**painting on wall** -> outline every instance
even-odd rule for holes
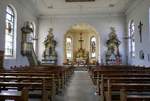
[[[143,50],[140,50],[139,53],[139,58],[143,60],[144,60],[144,54]]]

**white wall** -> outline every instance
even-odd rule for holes
[[[99,34],[100,42],[100,51],[99,53],[101,58],[104,59],[105,59],[105,51],[107,50],[106,43],[107,39],[108,41],[108,35],[110,32],[110,28],[111,26],[115,27],[116,31],[117,34],[120,41],[122,42],[119,48],[120,48],[120,52],[122,56],[123,60],[123,63],[126,63],[125,54],[124,42],[123,37],[125,33],[125,17],[120,15],[121,16],[115,15],[110,16],[106,15],[85,15],[79,16],[81,15],[70,16],[68,15],[64,16],[60,15],[59,17],[58,15],[54,17],[53,18],[51,22],[51,17],[47,17],[45,16],[40,18],[39,21],[39,36],[38,40],[39,46],[38,44],[39,49],[38,50],[38,54],[39,60],[42,60],[42,56],[44,49],[45,48],[43,43],[46,36],[47,36],[48,30],[51,27],[55,30],[53,31],[55,38],[58,43],[56,49],[58,56],[58,64],[62,64],[64,60],[64,49],[63,51],[64,45],[64,35],[70,27],[74,25],[75,24],[82,23],[86,23],[92,26],[96,29]],[[101,60],[100,58],[99,60]]]
[[[0,3],[0,50],[4,50],[5,42],[5,13],[6,7],[8,4],[12,4],[15,8],[17,13],[17,43],[16,47],[17,47],[16,51],[17,55],[16,53],[16,59],[5,59],[4,62],[4,67],[7,69],[9,69],[10,66],[17,65],[15,66],[24,65],[28,65],[28,61],[26,57],[24,57],[20,54],[21,42],[21,28],[22,28],[25,21],[34,21],[36,24],[36,26],[38,22],[36,18],[36,14],[32,12],[35,12],[33,8],[32,7],[30,2],[29,1],[27,5],[26,3],[28,2],[25,0],[27,2],[25,3],[20,2],[24,0],[19,1],[21,0],[1,0]]]
[[[44,46],[43,42],[47,34],[48,30],[51,26],[54,28],[54,32],[55,38],[58,43],[56,49],[58,56],[58,64],[62,64],[64,59],[63,49],[64,43],[64,35],[69,28],[75,24],[82,23],[87,23],[94,27],[97,31],[99,33],[100,43],[100,49],[99,53],[101,58],[104,59],[105,59],[105,51],[107,50],[106,45],[106,40],[108,39],[108,35],[110,32],[110,28],[111,26],[115,27],[116,31],[121,42],[122,42],[119,48],[123,59],[123,63],[126,63],[124,43],[123,37],[125,33],[125,17],[120,15],[113,15],[109,16],[104,14],[105,15],[84,15],[80,16],[76,15],[69,16],[71,15],[63,15],[65,16],[60,15],[54,17],[52,22],[51,20],[50,22],[50,18],[46,17],[41,17],[39,20],[39,24],[38,45],[38,57],[41,61],[42,57],[42,55],[44,50]],[[5,31],[5,9],[7,5],[7,4],[11,4],[16,8],[17,14],[17,58],[12,60],[13,59],[5,59],[4,64],[4,65],[6,68],[6,70],[9,66],[18,65],[24,65],[28,64],[27,58],[22,56],[20,53],[21,41],[21,32],[20,30],[23,25],[24,22],[27,21],[33,21],[37,24],[36,25],[38,24],[38,20],[37,20],[35,11],[29,1],[28,2],[25,0],[1,0],[0,5],[0,49],[3,50],[4,50],[5,36],[4,29]],[[52,24],[50,23],[51,21],[52,23]],[[38,28],[38,27],[36,28],[37,30]]]
[[[150,25],[149,27],[150,23],[149,24],[150,20],[149,17],[150,11],[149,13],[150,4],[150,0],[137,0],[137,2],[136,2],[130,7],[128,9],[126,13],[127,17],[126,23],[127,23],[131,20],[134,20],[135,24],[135,40],[136,44],[135,48],[136,52],[136,56],[135,58],[131,58],[129,57],[128,60],[130,64],[137,65],[141,65],[150,66],[150,61],[148,61],[148,56],[146,55],[150,54],[150,49],[149,45],[150,41],[150,31],[149,33]],[[140,21],[143,23],[142,36],[142,43],[140,43],[139,36],[138,26]],[[144,52],[145,57],[144,60],[141,60],[139,57],[139,51],[141,50],[145,51]],[[129,56],[129,52],[128,55]]]

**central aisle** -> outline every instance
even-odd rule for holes
[[[67,87],[65,92],[64,93],[63,100],[62,98],[58,100],[58,99],[56,100],[61,101],[99,101],[99,97],[98,96],[94,94],[95,90],[94,86],[90,77],[88,73],[88,71],[75,71],[73,76],[68,86]]]

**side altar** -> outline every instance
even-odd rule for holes
[[[112,65],[113,64],[121,64],[121,55],[119,50],[119,46],[121,43],[118,38],[116,34],[116,32],[114,28],[112,27],[111,26],[111,31],[109,35],[109,38],[106,43],[107,47],[107,51],[105,57],[106,55],[106,64]]]
[[[52,32],[53,32],[53,30],[51,27],[48,32],[48,34],[45,40],[44,41],[45,49],[43,53],[42,65],[43,64],[57,64],[57,54],[55,48],[57,43],[54,39],[54,36]]]

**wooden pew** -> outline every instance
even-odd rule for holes
[[[74,67],[67,67],[67,68],[60,66],[50,66],[52,67],[46,66],[37,66],[39,67],[30,68],[29,70],[29,68],[25,70],[20,69],[19,68],[19,73],[20,71],[21,70],[21,72],[37,72],[35,73],[39,72],[37,73],[43,73],[54,74],[55,76],[55,77],[57,88],[62,89],[64,88],[66,83],[67,83],[68,79],[70,78],[73,73],[74,69]],[[13,72],[15,72],[18,70],[16,68],[15,71],[13,69]]]
[[[97,82],[97,78],[101,77],[101,74],[108,74],[123,73],[123,74],[130,73],[138,73],[142,74],[146,73],[150,73],[150,68],[146,68],[142,67],[144,68],[140,67],[130,66],[126,66],[122,65],[124,66],[103,66],[98,68],[94,68],[90,71],[91,77],[93,81],[93,82],[96,86]]]
[[[17,101],[28,101],[28,90],[24,88],[19,92],[20,91],[8,91],[0,92],[0,101],[5,101],[5,99],[11,99]]]
[[[125,88],[125,84],[127,84],[128,89],[126,90],[129,90],[129,87],[131,92],[131,89],[135,91],[138,90],[136,91],[141,90],[145,90],[140,88],[142,87],[139,86],[140,89],[137,89],[138,88],[138,84],[150,84],[150,79],[149,75],[148,77],[144,77],[143,79],[144,74],[142,77],[131,77],[125,76],[127,77],[121,77],[120,75],[117,77],[103,77],[102,75],[101,79],[102,78],[100,82],[102,83],[99,85],[100,87],[99,89],[101,93],[101,100],[104,101],[104,99],[107,99],[107,101],[111,101],[112,99],[112,92],[110,91],[119,91],[120,89],[120,92],[122,88]],[[132,86],[132,88],[129,86],[134,85],[135,85],[136,89],[134,88],[134,90]],[[121,98],[123,98],[125,98],[121,96],[121,97],[120,96],[120,101],[124,101],[125,100],[121,100]],[[120,95],[126,95],[122,93],[121,93]],[[122,87],[121,84],[124,84]],[[144,88],[144,85],[143,86]]]
[[[102,101],[106,100],[107,97],[107,100],[107,101],[111,101],[112,100],[111,97],[111,93],[107,93],[107,96],[105,96],[105,92],[108,92],[107,89],[110,85],[110,83],[108,84],[107,80],[110,79],[112,84],[117,83],[128,83],[126,82],[134,84],[137,83],[143,85],[140,83],[149,83],[150,79],[150,68],[140,67],[135,66],[117,65],[119,66],[113,65],[115,66],[101,66],[96,68],[92,68],[90,71],[90,74],[94,84],[98,86],[98,92],[101,96],[101,101]],[[144,99],[145,101],[147,97],[147,99],[150,97],[145,96],[145,97],[137,95],[132,96],[126,95],[128,96],[123,98],[128,98],[128,100],[132,98],[132,101],[133,101],[133,98]],[[130,87],[130,84],[129,86],[128,84],[129,88],[127,88],[123,91],[128,91]],[[118,87],[116,86],[111,89],[112,91],[114,90],[116,89],[113,89]],[[117,89],[120,91],[122,91],[122,88]],[[125,95],[125,93],[121,93],[120,95]],[[134,89],[135,91],[139,89]],[[120,97],[120,99],[122,98],[124,97]],[[121,100],[119,101],[123,101],[125,100]],[[139,100],[134,100],[137,101]]]
[[[108,90],[107,88],[108,92],[106,93],[107,97],[106,95],[106,101],[112,101],[112,91],[117,90],[119,91],[120,89],[120,100],[118,101],[129,101],[127,100],[132,99],[132,101],[136,99],[136,101],[138,100],[142,101],[145,100],[143,101],[148,100],[150,100],[150,94],[148,95],[143,95],[143,93],[147,91],[149,94],[150,92],[150,83],[137,83],[139,82],[135,83],[110,83],[110,81],[108,81]],[[129,94],[131,95],[127,94],[132,92],[136,93],[135,92],[137,93],[135,94]]]
[[[14,73],[18,75],[16,76],[12,75],[11,76],[9,72],[9,76],[6,72],[4,77],[2,74],[0,77],[0,84],[1,90],[5,89],[6,91],[7,87],[9,89],[16,89],[16,88],[13,87],[17,87],[17,89],[18,90],[23,89],[21,88],[27,87],[29,91],[30,90],[41,90],[42,92],[42,101],[48,101],[48,96],[52,97],[50,98],[53,99],[53,97],[55,94],[55,85],[53,79],[53,77],[46,77],[42,76],[42,78],[40,75],[36,76],[34,74],[34,76],[29,73],[29,75],[27,75],[27,72],[24,76],[21,72],[21,75],[20,75],[16,73]],[[13,98],[13,94],[12,97],[11,95],[7,95],[7,97],[11,97]],[[47,81],[51,80],[50,81],[50,82]],[[2,97],[5,98],[6,98],[6,97]],[[5,75],[7,74],[7,76]],[[50,95],[47,95],[48,94]]]
[[[28,81],[34,81],[33,79],[31,80],[31,78],[35,78],[34,79],[36,78],[33,76],[38,76],[38,78],[47,76],[50,77],[54,76],[54,80],[56,84],[54,84],[58,86],[56,87],[54,86],[55,89],[57,89],[55,92],[59,89],[63,87],[67,80],[70,76],[71,75],[73,74],[73,70],[72,66],[71,68],[64,68],[60,67],[56,68],[42,67],[38,68],[37,67],[33,68],[26,68],[22,69],[18,68],[16,69],[15,67],[15,70],[7,71],[9,70],[5,71],[5,70],[0,72],[1,77],[2,75],[1,79],[3,77],[7,78],[7,80],[5,79],[7,81],[10,79],[17,79],[18,82],[18,80],[21,81],[21,78],[28,78]]]

